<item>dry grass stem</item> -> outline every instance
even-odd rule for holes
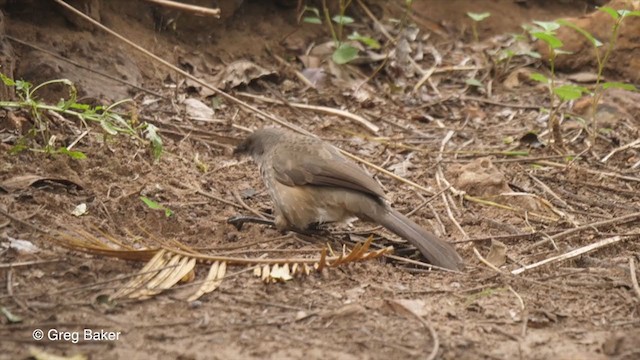
[[[613,237],[607,238],[592,244],[567,252],[567,253],[552,257],[546,259],[514,270],[510,273],[517,275],[525,271],[533,269],[550,263],[562,261],[573,258],[592,251],[606,246],[637,237],[638,236],[615,236]]]

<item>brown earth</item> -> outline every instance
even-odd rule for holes
[[[469,265],[462,274],[430,270],[407,244],[375,229],[375,244],[393,245],[400,259],[387,257],[348,264],[281,283],[266,284],[240,266],[231,266],[219,288],[195,301],[186,301],[209,271],[207,264],[196,265],[195,282],[182,284],[146,300],[105,301],[145,264],[62,248],[39,230],[66,231],[80,227],[93,234],[107,234],[139,248],[149,239],[164,243],[172,239],[204,253],[254,257],[296,257],[318,253],[327,242],[334,250],[363,241],[372,232],[370,224],[355,223],[353,228],[340,227],[327,236],[283,236],[271,228],[252,224],[239,231],[225,222],[230,216],[248,212],[237,201],[266,214],[271,204],[253,163],[232,158],[230,150],[250,129],[272,124],[226,100],[208,97],[208,91],[59,9],[50,1],[4,1],[4,27],[15,55],[13,76],[37,83],[66,76],[78,85],[81,101],[99,105],[133,96],[136,105],[125,105],[125,113],[158,126],[166,151],[156,163],[143,142],[123,135],[105,137],[98,125],[89,125],[89,133],[76,119],[45,115],[57,147],[71,145],[88,156],[83,160],[43,153],[40,136],[26,141],[30,149],[13,156],[10,152],[35,121],[27,111],[0,110],[0,209],[12,217],[0,216],[0,359],[28,358],[36,351],[67,356],[82,354],[92,359],[302,359],[423,359],[436,348],[438,359],[631,359],[639,357],[640,292],[630,274],[630,258],[640,262],[638,237],[624,238],[637,233],[640,214],[640,155],[636,145],[617,151],[604,162],[602,157],[640,137],[637,103],[629,93],[613,93],[599,112],[601,131],[594,147],[587,150],[587,121],[568,111],[562,126],[565,148],[537,147],[525,135],[533,131],[543,144],[550,141],[544,108],[549,102],[546,91],[521,76],[544,66],[536,60],[517,56],[509,63],[497,62],[491,55],[511,44],[505,32],[518,32],[520,23],[582,14],[589,9],[583,2],[557,1],[416,1],[411,19],[422,28],[416,37],[402,25],[403,8],[391,2],[371,1],[370,8],[396,39],[406,39],[419,68],[439,68],[419,90],[411,91],[421,77],[397,47],[386,41],[355,2],[352,7],[358,33],[373,36],[395,52],[383,65],[367,58],[359,65],[337,69],[319,55],[318,45],[330,40],[324,27],[297,23],[295,9],[260,0],[228,5],[222,21],[156,8],[143,1],[77,1],[102,23],[179,67],[212,83],[222,84],[218,75],[238,60],[248,60],[275,74],[228,91],[257,107],[312,132],[353,153],[436,192],[450,184],[469,195],[504,205],[500,207],[449,191],[423,206],[430,194],[373,171],[396,208],[405,213],[417,209],[412,219],[454,244]],[[241,95],[240,91],[295,103],[328,106],[365,116],[381,129],[375,134],[343,117],[264,102]],[[34,341],[35,329],[73,332],[85,329],[120,332],[118,341]],[[616,236],[627,239],[569,260],[557,261],[513,276],[508,271]],[[319,61],[326,74],[319,89],[309,89],[296,76],[308,47],[314,49],[304,61]],[[185,108],[185,97],[199,100],[216,108],[207,121],[191,119]],[[481,43],[472,42],[466,11],[489,11],[493,15],[479,26]],[[613,221],[555,237],[552,243],[536,243],[562,231],[605,220]],[[39,95],[53,102],[67,95],[66,87],[50,88]],[[141,203],[142,195],[174,211],[170,217]],[[87,66],[84,70],[29,45],[34,45]],[[475,249],[503,271],[499,274],[477,259]],[[88,205],[86,214],[77,218],[70,213],[80,203]],[[464,82],[473,78],[485,84],[480,90]],[[29,173],[44,178],[33,182],[18,177]],[[506,253],[491,245],[491,239],[503,242]],[[102,77],[98,70],[138,87]]]

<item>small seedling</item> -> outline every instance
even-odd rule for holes
[[[19,101],[0,101],[0,107],[23,109],[29,111],[34,121],[34,126],[28,134],[33,137],[40,136],[42,148],[28,147],[26,137],[20,139],[9,152],[16,153],[26,150],[41,151],[51,154],[62,154],[77,159],[85,159],[85,155],[78,151],[71,151],[70,147],[55,147],[55,136],[50,134],[49,123],[44,115],[45,111],[50,111],[78,119],[84,127],[88,128],[88,122],[94,122],[99,124],[105,133],[111,135],[126,134],[144,142],[138,133],[142,133],[150,143],[153,155],[156,160],[162,155],[162,141],[153,125],[147,123],[137,124],[135,120],[128,121],[120,114],[115,111],[117,107],[132,100],[122,100],[108,106],[93,106],[77,102],[77,91],[73,82],[67,79],[58,79],[45,82],[36,86],[23,80],[14,80],[0,73],[0,80],[7,86],[14,87]],[[68,99],[62,99],[55,105],[48,104],[38,100],[37,91],[52,84],[61,84],[67,87],[69,91]]]
[[[529,29],[530,35],[546,44],[549,56],[548,60],[550,68],[550,78],[538,73],[531,74],[531,79],[547,85],[550,95],[549,124],[555,145],[561,148],[563,142],[560,130],[558,110],[563,103],[577,99],[588,93],[592,96],[590,113],[592,126],[590,147],[594,144],[598,133],[597,129],[596,108],[605,90],[611,88],[620,88],[628,90],[637,90],[635,85],[616,82],[602,82],[602,75],[606,64],[611,54],[617,40],[620,27],[624,18],[630,16],[640,16],[640,11],[615,10],[608,7],[603,7],[599,10],[610,15],[614,20],[607,48],[604,53],[599,50],[604,45],[590,33],[574,24],[565,20],[560,20],[552,22],[533,22],[538,27]],[[555,61],[558,54],[572,54],[560,48],[564,45],[555,33],[560,26],[564,26],[574,29],[584,36],[593,47],[597,63],[597,78],[593,93],[584,87],[569,84],[557,86],[555,76]]]
[[[325,23],[331,34],[335,47],[332,57],[333,62],[340,65],[349,63],[357,58],[359,53],[359,49],[345,41],[344,36],[344,28],[356,22],[353,18],[345,15],[347,9],[352,0],[339,0],[339,14],[331,16],[324,0],[323,3],[323,14],[325,19]],[[371,49],[378,49],[381,47],[378,41],[370,37],[364,36],[354,31],[351,35],[347,36],[348,40],[356,41]],[[315,24],[322,24],[322,20],[320,16],[320,12],[317,8],[309,7],[305,7],[302,13],[302,21],[306,23]]]
[[[547,45],[549,57],[550,71],[551,76],[547,77],[539,73],[534,73],[530,75],[531,79],[547,85],[549,91],[550,103],[548,126],[551,132],[555,147],[563,148],[563,141],[560,126],[560,122],[559,109],[564,102],[576,99],[580,97],[588,91],[586,88],[572,85],[567,85],[557,86],[555,72],[555,61],[558,54],[570,54],[560,48],[564,45],[556,35],[556,30],[560,28],[560,24],[556,22],[551,22],[533,21],[537,27],[530,28],[530,33],[533,37],[542,41]]]
[[[624,19],[630,16],[640,16],[640,11],[617,10],[606,6],[598,9],[607,14],[614,20],[606,49],[601,52],[602,43],[586,30],[581,28],[575,24],[563,19],[556,21],[561,25],[568,27],[583,35],[592,46],[596,60],[597,66],[597,74],[595,87],[592,95],[590,116],[592,125],[591,138],[591,147],[594,144],[598,133],[596,111],[599,103],[606,89],[613,88],[618,88],[631,91],[637,91],[637,88],[632,84],[617,82],[603,82],[603,73],[606,64],[609,58],[612,53],[619,35],[620,28]]]
[[[477,24],[482,21],[489,17],[491,15],[489,12],[477,13],[471,12],[467,12],[467,16],[472,20],[471,26],[472,24],[472,31],[475,43],[479,41],[479,38],[477,28]]]
[[[165,215],[165,217],[169,217],[173,215],[173,211],[148,198],[144,196],[140,196],[141,201],[148,207],[153,210],[160,210],[164,211]]]

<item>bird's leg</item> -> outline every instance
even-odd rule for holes
[[[256,217],[240,215],[235,216],[231,217],[226,222],[235,226],[237,230],[241,230],[245,223],[255,223],[273,226],[274,227],[276,226],[274,221],[269,219],[265,219]]]

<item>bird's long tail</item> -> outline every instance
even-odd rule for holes
[[[407,240],[416,247],[431,264],[441,267],[453,270],[459,270],[464,266],[463,261],[451,244],[440,239],[405,216],[392,208],[388,208],[383,212],[377,212],[372,220],[378,223],[397,235]]]

